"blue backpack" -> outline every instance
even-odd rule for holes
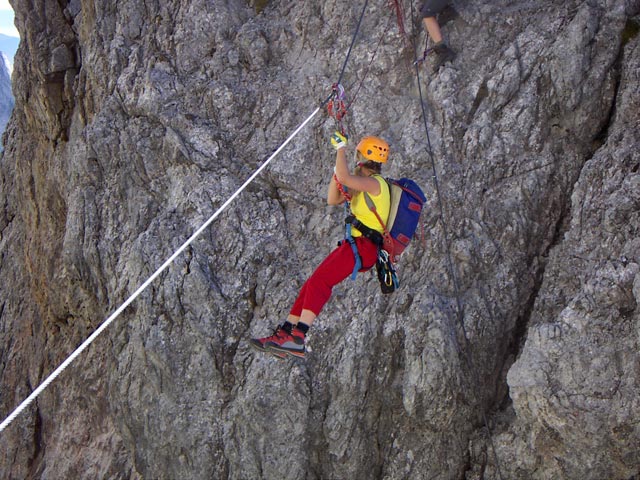
[[[384,229],[382,248],[388,253],[392,262],[396,261],[409,244],[417,228],[423,206],[426,201],[426,197],[421,189],[413,180],[406,178],[396,179],[386,178],[390,192],[390,211],[386,226],[378,214],[370,197],[365,193],[365,199],[368,206],[378,219]]]

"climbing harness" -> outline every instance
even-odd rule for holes
[[[348,214],[345,219],[345,223],[349,223],[355,228],[360,231],[363,236],[368,239],[373,243],[380,248],[384,245],[384,235],[376,230],[369,227],[364,224],[359,220],[352,214]]]
[[[382,219],[378,213],[374,203],[370,196],[365,192],[365,201],[368,207],[377,218],[383,228],[383,234],[369,227],[356,218],[354,215],[348,215],[344,222],[350,224],[361,232],[362,235],[376,245],[377,251],[376,270],[382,293],[385,294],[393,293],[399,286],[399,282],[393,261],[394,257],[387,251],[388,240],[390,237],[389,233]]]

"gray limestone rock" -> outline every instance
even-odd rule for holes
[[[411,4],[403,5],[408,38],[400,36],[390,2],[370,1],[342,79],[353,102],[344,123],[353,142],[367,133],[388,139],[392,153],[384,174],[414,178],[428,194],[424,235],[416,238],[399,263],[400,291],[384,297],[371,274],[339,285],[308,336],[307,360],[286,362],[248,349],[248,337],[267,334],[284,319],[301,284],[343,235],[342,211],[323,202],[335,155],[327,139],[337,126],[322,110],[219,217],[1,434],[0,477],[13,478],[403,479],[630,479],[640,476],[639,385],[640,214],[639,177],[640,2],[633,0],[453,2],[457,14],[442,29],[458,57],[435,72],[429,60],[415,70],[412,44],[424,45],[424,33],[410,29]],[[12,0],[23,41],[15,58],[14,91],[16,105],[7,128],[0,172],[0,412],[8,415],[198,229],[329,95],[341,69],[363,5],[334,2],[126,0],[116,2]]]

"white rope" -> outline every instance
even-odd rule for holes
[[[152,275],[109,317],[99,326],[93,334],[89,337],[57,368],[0,424],[0,432],[4,430],[42,391],[102,333],[122,312],[128,306],[197,238],[260,173],[306,125],[319,111],[321,107],[317,107],[313,112],[286,140],[244,183],[178,250],[164,262],[162,266]]]

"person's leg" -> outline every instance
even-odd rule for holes
[[[447,7],[451,3],[450,0],[425,0],[422,6],[420,11],[423,18],[431,17],[435,17]]]
[[[288,321],[295,324],[300,320],[309,325],[308,321],[312,323],[330,297],[333,287],[339,283],[352,273],[355,262],[352,248],[346,241],[333,250],[314,271],[304,284],[299,293],[289,313]]]
[[[351,272],[355,263],[350,244],[343,244],[331,252],[306,281],[301,288],[288,315],[286,322],[277,328],[273,335],[263,338],[251,339],[250,345],[261,351],[266,351],[280,356],[287,355],[304,358],[306,352],[304,340],[307,332],[319,312],[330,296],[333,285],[337,284]],[[334,275],[338,270],[337,265],[343,266],[348,272],[343,275]],[[310,301],[315,306],[312,311],[307,305]]]
[[[350,245],[345,242],[331,253],[316,269],[305,283],[294,305],[290,311],[290,318],[306,324],[311,325],[330,297],[334,287],[352,274],[355,263],[353,251]],[[375,263],[377,259],[377,247],[370,241],[362,237],[357,237],[355,241],[361,258],[363,267],[361,271],[369,270]]]
[[[442,42],[442,36],[440,28],[438,23],[435,17],[423,17],[423,22],[425,29],[432,40],[435,44]]]
[[[310,310],[304,309],[301,311],[301,315],[297,316],[290,314],[287,316],[287,320],[292,326],[296,326],[301,322],[310,327],[317,316],[314,312]]]
[[[433,50],[436,55],[435,65],[434,65],[436,72],[444,63],[455,60],[456,53],[451,49],[443,38],[439,23],[435,17],[450,4],[450,0],[426,0],[423,4],[421,11],[423,18],[423,24],[428,35],[434,43]]]
[[[292,307],[285,323],[277,329],[272,336],[259,339],[251,339],[251,345],[255,348],[262,351],[269,351],[277,355],[285,354],[303,358],[305,354],[304,339],[309,328],[330,297],[333,287],[349,276],[353,270],[355,262],[352,248],[348,243],[344,243],[333,251],[329,255],[316,269],[302,287]],[[370,269],[375,264],[377,257],[377,247],[363,237],[357,237],[356,242],[362,259],[363,271]]]
[[[314,312],[308,309],[303,309],[301,315],[299,319],[299,323],[302,323],[309,327],[310,327],[317,316]]]

